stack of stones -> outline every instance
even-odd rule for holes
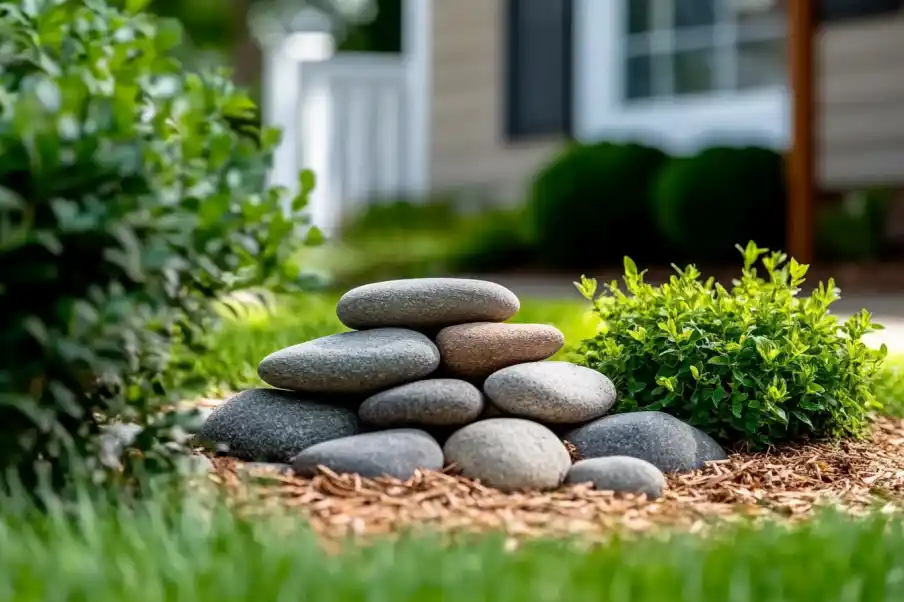
[[[452,464],[463,475],[504,491],[553,489],[565,483],[589,482],[602,489],[659,496],[665,483],[663,473],[699,468],[706,461],[724,458],[724,451],[707,435],[662,412],[643,412],[606,416],[617,399],[612,380],[594,370],[568,362],[550,360],[564,345],[564,335],[549,325],[505,323],[521,309],[517,295],[497,283],[471,279],[429,278],[379,282],[348,291],[337,303],[337,316],[352,331],[328,336],[276,351],[259,362],[260,379],[273,387],[244,391],[214,410],[197,434],[199,443],[249,462],[266,464],[307,477],[323,466],[335,472],[409,479],[418,470],[437,471]],[[571,442],[581,460],[574,463],[564,441]]]

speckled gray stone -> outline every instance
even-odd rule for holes
[[[479,480],[486,485],[503,491],[552,489],[560,486],[571,466],[571,459],[562,441],[551,431],[538,423],[518,418],[492,418],[471,424],[460,429],[450,436],[443,449],[447,463],[455,464],[463,476]]]
[[[501,369],[488,377],[482,387],[493,404],[504,412],[550,424],[575,424],[603,416],[612,406],[616,399],[615,387],[609,378],[594,370],[563,361],[545,361],[520,364]]]
[[[553,326],[542,324],[518,324],[481,322],[446,327],[439,332],[435,340],[441,355],[442,366],[451,374],[467,378],[483,378],[503,368],[517,364],[544,360],[556,354],[564,345],[565,339],[561,331]]]
[[[344,394],[355,393],[370,393],[428,376],[437,369],[440,363],[440,355],[432,341],[424,335],[412,330],[393,328],[382,328],[368,331],[339,333],[282,349],[267,356],[259,363],[258,374],[266,383],[279,388],[304,392]]]
[[[424,425],[429,426],[460,426],[475,421],[484,409],[484,398],[482,392],[475,386],[463,380],[443,378],[434,378],[405,384],[376,394],[365,400],[359,409],[359,418],[363,421],[376,426]]]
[[[356,412],[350,409],[307,399],[295,393],[273,389],[260,388],[242,392],[216,408],[194,438],[197,444],[247,461],[288,462],[301,451],[312,445],[341,437],[357,434],[361,430]]]
[[[489,281],[455,278],[420,278],[379,282],[354,288],[343,295],[337,305],[337,315],[342,323],[353,329],[366,329],[382,327],[397,327],[417,329],[429,329],[470,322],[501,322],[514,316],[520,308],[520,303],[516,295],[503,286]]]
[[[575,446],[582,459],[610,456],[628,456],[646,460],[665,473],[690,471],[702,467],[706,461],[726,459],[725,451],[710,436],[666,413],[651,411],[640,411],[604,417],[577,428],[565,434],[564,438]]]
[[[571,484],[592,483],[595,489],[625,493],[644,494],[650,499],[655,499],[661,496],[663,490],[666,486],[665,476],[657,467],[642,459],[624,456],[609,456],[580,460],[574,464],[566,477],[565,482]]]
[[[417,470],[440,471],[443,467],[443,453],[438,443],[426,432],[414,429],[394,429],[355,435],[322,443],[305,449],[293,460],[292,467],[295,473],[301,476],[312,476],[317,473],[317,465],[322,465],[337,473],[354,473],[366,478],[388,476],[404,480],[411,478]]]

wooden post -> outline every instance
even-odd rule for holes
[[[788,192],[786,245],[788,253],[802,263],[812,263],[814,255],[815,202],[816,194],[815,143],[815,84],[814,55],[815,19],[813,0],[787,0],[788,20],[788,37],[792,126],[792,143],[787,165]]]

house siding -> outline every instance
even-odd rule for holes
[[[507,141],[504,136],[504,0],[442,0],[434,2],[433,27],[430,175],[431,187],[436,190],[466,189],[504,200],[517,200],[534,173],[565,142],[561,139],[541,139],[530,141]],[[827,189],[843,189],[868,185],[904,185],[904,46],[904,12],[895,14],[823,25],[817,40],[818,176],[820,185]]]
[[[439,190],[464,189],[499,200],[518,200],[532,175],[563,143],[562,139],[542,139],[512,142],[505,139],[505,116],[503,111],[506,79],[504,60],[504,0],[440,0],[434,2],[432,95],[431,172],[430,176],[432,188]]]
[[[818,172],[821,186],[828,189],[840,189],[868,185],[904,185],[904,44],[904,11],[894,14],[860,20],[834,23],[822,26],[817,42],[818,93],[817,139],[819,154]]]

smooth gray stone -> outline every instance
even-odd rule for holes
[[[433,329],[458,324],[473,322],[502,322],[514,316],[520,308],[520,303],[516,295],[508,289],[496,283],[480,280],[456,278],[419,278],[379,282],[360,286],[349,291],[342,296],[337,305],[337,315],[341,322],[350,328],[359,330],[384,327],[396,327],[416,329]]]
[[[592,483],[595,489],[625,493],[644,494],[651,500],[660,497],[666,485],[666,479],[662,472],[652,464],[638,458],[623,456],[608,456],[577,461],[566,476],[566,483],[573,484]]]
[[[334,394],[367,394],[428,376],[438,368],[440,363],[439,351],[430,339],[417,331],[395,328],[382,328],[368,331],[341,333],[320,338],[274,352],[263,359],[258,366],[258,374],[266,383],[279,388],[303,392]]]
[[[722,460],[727,457],[723,449],[710,436],[666,413],[653,411],[639,411],[603,417],[566,433],[563,438],[576,447],[581,458],[585,459],[608,456],[628,456],[646,460],[665,473],[690,471],[703,467],[706,461]]]
[[[198,445],[247,461],[288,462],[304,449],[318,443],[356,434],[361,430],[356,412],[350,409],[304,398],[298,394],[282,390],[261,388],[241,392],[215,409],[196,435],[195,440]]]
[[[420,425],[431,426],[460,426],[475,421],[484,409],[484,398],[482,392],[475,386],[463,380],[444,378],[434,378],[405,384],[376,394],[365,400],[359,408],[359,418],[364,422],[378,426]]]
[[[403,480],[412,478],[416,470],[440,471],[443,467],[443,453],[438,443],[426,432],[414,429],[394,429],[355,435],[314,445],[299,453],[292,463],[292,468],[297,475],[305,477],[316,475],[318,465],[322,465],[339,474],[357,474],[366,478],[388,476]]]
[[[616,399],[615,387],[610,379],[597,371],[565,361],[541,361],[520,364],[504,368],[490,375],[484,383],[483,388],[491,402],[503,412],[549,424],[575,424],[601,417],[612,407]]]
[[[560,486],[571,466],[571,459],[563,443],[552,431],[538,423],[518,418],[491,418],[471,424],[460,429],[450,436],[444,447],[446,463],[455,464],[465,477],[480,480],[483,484],[503,491],[552,489]]]

